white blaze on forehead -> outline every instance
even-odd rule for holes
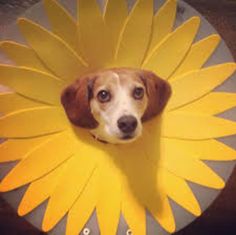
[[[116,77],[119,82],[120,80],[120,78],[118,74],[114,72],[113,73],[114,77]]]
[[[116,121],[115,122],[121,117],[125,115],[132,115],[136,117],[138,117],[137,110],[136,111],[132,101],[131,95],[131,91],[130,86],[127,85],[129,84],[122,84],[121,80],[118,74],[114,72],[114,78],[118,79],[117,80],[117,90],[113,91],[115,92],[114,97],[115,100],[114,103],[112,115],[113,116],[112,119]]]
[[[118,114],[118,116],[128,115],[132,115],[136,117],[137,115],[137,109],[136,111],[132,101],[130,88],[127,86],[121,86],[120,84],[119,88],[117,96],[116,95],[118,102],[117,101],[118,107],[116,107],[116,110]]]

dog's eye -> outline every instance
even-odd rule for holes
[[[98,98],[99,102],[103,103],[108,102],[111,100],[111,96],[110,92],[105,90],[101,90],[97,95],[97,100]]]
[[[138,87],[134,89],[133,93],[133,97],[136,99],[142,99],[144,95],[144,89],[142,87]]]

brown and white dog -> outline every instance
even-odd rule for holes
[[[63,91],[61,98],[62,103],[69,119],[75,125],[81,127],[90,129],[90,131],[95,138],[102,141],[112,143],[127,143],[135,140],[142,134],[142,122],[146,121],[162,112],[171,94],[171,89],[168,83],[158,77],[153,73],[149,71],[125,68],[116,68],[101,71],[81,77]]]

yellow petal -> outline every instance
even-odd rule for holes
[[[14,93],[7,92],[5,93],[0,93],[0,112],[7,114],[13,112],[18,111],[22,109],[26,109],[30,108],[46,106],[46,105],[37,102],[26,98],[18,94]]]
[[[122,171],[124,172],[127,183],[125,186],[124,190],[129,190],[130,192],[129,199],[132,206],[136,205],[137,199],[139,204],[140,202],[139,208],[142,206],[148,209],[157,221],[168,231],[172,233],[175,229],[175,223],[171,208],[166,194],[158,188],[157,176],[158,168],[152,163],[146,159],[146,154],[142,145],[142,141],[138,144],[134,143],[128,146],[124,145],[119,146],[120,155],[123,157],[121,159],[124,163],[124,167],[122,164]],[[139,229],[143,232],[143,226],[146,225],[140,222],[138,227],[136,224],[135,230]],[[136,213],[137,219],[142,217],[142,213],[139,209]],[[115,157],[116,161],[118,161],[118,157]],[[135,220],[131,220],[131,226],[133,221]],[[142,174],[142,177],[139,175]]]
[[[164,156],[162,161],[160,164],[161,167],[163,167],[168,170],[175,175],[189,181],[208,187],[218,189],[222,189],[225,185],[224,181],[212,170],[201,161],[200,160],[184,156],[175,154],[176,155],[170,155],[165,157]]]
[[[227,136],[236,134],[236,122],[231,121],[224,119],[219,118],[205,115],[197,115],[180,112],[172,112],[167,114],[163,117],[162,130],[162,136],[167,137],[183,139],[187,139],[198,140],[209,139]]]
[[[71,159],[66,162],[66,170],[57,186],[51,196],[49,200],[42,225],[43,231],[47,232],[51,230],[62,218],[69,210],[83,191],[93,174],[96,165],[94,160],[95,159],[85,155],[78,154],[74,155]]]
[[[121,210],[125,219],[133,234],[146,235],[146,215],[145,208],[138,200],[130,188],[130,186],[126,184],[127,185],[123,185],[122,192],[122,197]]]
[[[235,160],[236,158],[236,151],[233,149],[222,143],[218,141],[213,139],[197,141],[195,140],[182,140],[176,139],[162,138],[161,143],[162,141],[162,150],[161,155],[165,156],[177,154],[179,155],[183,155],[190,158],[195,158],[203,160],[220,161],[228,161]]]
[[[197,70],[201,68],[209,58],[215,50],[218,45],[220,41],[220,36],[218,35],[212,35],[208,37],[207,37],[200,41],[192,45],[185,59],[172,76],[171,79],[175,79],[182,74],[186,73],[190,71]]]
[[[218,86],[226,80],[230,76],[235,72],[236,68],[236,63],[225,63],[227,64],[222,64],[210,67],[200,70],[190,72],[178,79],[171,82],[171,85],[173,93],[166,110],[172,110],[187,104],[196,100],[200,98]]]
[[[165,146],[164,150],[163,155],[170,155],[175,153],[178,154],[183,155],[187,157],[200,159],[205,160],[227,161],[234,160],[236,157],[236,151],[233,149],[216,140],[212,139],[199,141],[183,140],[174,139],[162,138],[162,142],[164,142],[164,146]]]
[[[66,81],[72,81],[76,79],[76,78],[87,70],[87,65],[67,44],[60,38],[54,34],[43,28],[39,25],[29,20],[21,18],[18,22],[21,31],[29,44],[34,50],[41,59],[45,63],[48,68],[61,78]]]
[[[115,35],[116,36],[118,35],[124,22],[128,14],[127,2],[124,0],[107,0],[106,3],[104,12],[104,21],[111,31],[110,33]]]
[[[19,44],[15,42],[7,41],[3,41],[5,42],[1,42],[0,47],[3,51],[11,60],[17,64],[17,65],[22,66],[33,68],[37,70],[45,72],[50,73],[49,71],[44,65],[34,51],[30,48],[24,45]]]
[[[106,165],[106,163],[104,163],[100,170],[99,194],[99,196],[96,209],[98,222],[100,230],[100,234],[103,235],[112,234],[116,234],[119,221],[120,217],[121,201],[121,183],[117,174],[118,169],[116,169],[110,165]]]
[[[208,94],[202,98],[181,108],[178,109],[178,111],[200,114],[215,115],[223,112],[236,106],[236,94],[232,93],[218,92],[213,92]]]
[[[22,139],[12,140],[10,139],[6,141],[0,145],[0,162],[9,162],[14,161],[25,158],[29,152],[30,152],[38,146],[47,141],[51,137],[49,136],[43,136],[45,137],[41,137],[30,139]]]
[[[60,95],[65,85],[55,77],[46,73],[31,69],[27,68],[19,67],[4,65],[0,65],[0,83],[13,89],[18,93],[38,101],[49,104],[56,104],[56,105],[60,104]]]
[[[57,134],[51,137],[49,141],[39,146],[33,151],[29,153],[27,157],[17,164],[3,180],[0,185],[0,191],[3,192],[9,191],[15,189],[35,180],[36,180],[48,173],[57,167],[71,157],[74,151],[74,142],[66,132],[62,132],[64,133]]]
[[[35,137],[48,134],[52,134],[58,132],[60,132],[68,128],[69,126],[67,119],[65,116],[64,112],[61,108],[45,107],[38,108],[28,109],[12,113],[6,116],[0,117],[0,136],[3,138],[16,138]]]
[[[149,43],[152,26],[153,14],[153,0],[138,0],[135,4],[132,10],[127,18],[125,22],[122,30],[119,37],[119,40],[116,52],[116,65],[122,66],[139,67],[143,60]]]
[[[66,164],[62,164],[64,165],[60,166],[45,176],[31,183],[26,192],[18,208],[18,213],[21,217],[27,214],[37,207],[42,203],[48,198],[50,197],[59,181]]]
[[[78,51],[78,47],[79,43],[77,23],[76,22],[72,17],[68,11],[63,7],[55,0],[44,0],[44,4],[52,29],[53,32],[66,42],[70,47],[76,51]]]
[[[177,203],[188,211],[192,213],[193,215],[198,216],[201,214],[201,209],[198,202],[195,197],[185,180],[169,172],[165,169],[160,168],[158,174],[161,174],[160,179],[158,179],[158,184],[160,185],[161,189],[165,191],[168,196],[169,197]]]
[[[96,0],[78,0],[78,12],[79,32],[83,50],[82,54],[89,63],[90,69],[94,69],[103,68],[107,63],[111,62],[114,56],[114,52],[113,48],[112,39],[109,34],[108,28],[105,24],[103,17]]]
[[[167,79],[177,68],[185,56],[189,49],[194,39],[200,24],[200,19],[197,17],[193,17],[175,30],[174,32],[170,34],[159,44],[153,50],[150,54],[145,60],[142,67],[146,69],[150,70],[154,72],[163,79]]]
[[[166,194],[162,191],[159,191],[159,196],[158,194],[155,198],[154,196],[152,199],[150,195],[150,200],[148,201],[147,208],[155,219],[159,222],[162,227],[168,232],[171,233],[175,232],[176,227],[175,226],[175,221],[171,207],[168,199]]]
[[[78,235],[88,221],[92,213],[95,208],[97,202],[99,185],[99,177],[98,170],[95,170],[95,171],[85,188],[73,206],[68,213],[66,231],[66,235]]]
[[[163,167],[168,170],[175,175],[182,178],[205,186],[219,189],[224,187],[224,183],[222,179],[217,175],[207,166],[200,160],[198,159],[197,155],[198,153],[189,147],[185,149],[181,149],[182,145],[178,145],[179,140],[163,139],[162,138],[161,153],[162,156],[158,163],[158,166]],[[204,152],[204,147],[200,146],[199,152]],[[213,145],[208,146],[213,148]],[[211,150],[212,152],[215,150]]]
[[[106,2],[105,9],[104,20],[106,25],[109,32],[110,37],[113,39],[113,51],[115,51],[118,41],[119,35],[121,31],[123,25],[128,15],[127,2],[124,0],[107,0]]]
[[[164,4],[156,14],[154,17],[153,28],[152,36],[149,48],[149,52],[152,52],[157,45],[170,33],[171,33],[175,20],[176,14],[176,7],[177,5],[176,0],[169,0],[164,3]]]

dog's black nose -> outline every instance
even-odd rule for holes
[[[130,115],[125,115],[127,116],[122,116],[122,117],[118,119],[117,124],[119,128],[123,133],[128,134],[132,133],[136,128],[138,123],[136,118],[135,117]]]

